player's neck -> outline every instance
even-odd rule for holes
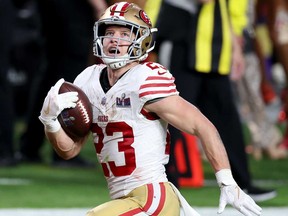
[[[107,69],[109,82],[112,87],[117,81],[118,81],[120,77],[130,69],[138,64],[139,63],[133,62],[129,64],[128,64],[125,66],[121,68],[117,69],[112,69],[108,67]]]

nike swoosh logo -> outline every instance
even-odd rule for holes
[[[162,75],[168,72],[164,71],[166,72],[162,72],[158,71],[158,75]]]
[[[50,111],[50,99],[49,97],[48,106],[46,110],[44,110],[44,112],[47,116],[48,115]]]

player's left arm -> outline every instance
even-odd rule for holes
[[[149,112],[154,112],[161,118],[180,130],[187,133],[198,136],[200,139],[207,157],[215,172],[216,178],[221,191],[218,213],[222,213],[224,210],[227,204],[230,204],[244,215],[249,216],[253,213],[257,215],[261,215],[261,208],[255,203],[253,199],[241,190],[235,181],[232,175],[226,151],[222,142],[219,134],[214,125],[194,106],[178,95],[170,96],[146,105],[143,107]]]
[[[188,102],[178,95],[167,97],[153,103],[145,104],[145,109],[150,112],[154,112],[165,121],[182,131],[199,137],[203,143],[204,150],[213,168],[216,172],[222,169],[228,169],[230,168],[225,149],[223,145],[219,135],[216,129],[212,123],[193,105]]]

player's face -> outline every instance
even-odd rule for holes
[[[135,38],[135,34],[131,32],[132,31],[128,28],[120,26],[108,26],[105,32],[105,36],[106,36],[103,41],[103,50],[106,56],[121,56],[127,53],[127,50],[130,45],[132,40]]]

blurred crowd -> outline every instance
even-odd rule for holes
[[[1,137],[0,150],[0,165],[5,166],[15,165],[23,162],[44,163],[43,155],[41,155],[45,138],[42,125],[38,118],[42,105],[42,101],[50,87],[60,78],[64,77],[68,82],[73,82],[77,74],[91,62],[93,38],[93,26],[94,22],[103,10],[107,9],[107,3],[103,0],[97,0],[97,7],[92,7],[91,2],[79,0],[51,0],[38,1],[36,0],[1,0],[1,42],[5,46],[5,50],[1,48],[1,88],[5,88],[1,93],[1,122],[0,133]],[[56,166],[73,166],[90,167],[94,164],[85,160],[81,157],[77,157],[71,161],[65,161],[61,159],[52,150],[51,163]],[[14,134],[16,121],[20,119],[24,121],[25,127],[20,135],[19,139],[15,140]],[[4,64],[2,66],[2,57]],[[5,83],[2,87],[2,82]]]
[[[41,109],[43,99],[51,86],[60,78],[64,77],[68,81],[73,82],[76,75],[89,65],[100,62],[93,55],[93,24],[107,7],[118,1],[92,0],[0,0],[0,72],[0,101],[1,105],[0,120],[0,166],[15,166],[21,163],[44,163],[41,149],[44,143],[44,131],[38,116]],[[288,29],[288,0],[243,0],[245,7],[245,19],[240,21],[243,26],[243,30],[236,32],[233,38],[233,49],[242,52],[236,56],[231,55],[231,60],[240,64],[231,64],[231,70],[238,70],[239,74],[232,73],[228,76],[232,86],[234,100],[242,125],[248,129],[250,135],[245,140],[245,154],[252,154],[256,161],[266,157],[272,160],[286,159],[288,147],[288,91],[287,87],[288,71]],[[164,19],[165,11],[171,10],[175,7],[180,10],[178,16],[184,16],[183,14],[199,16],[207,4],[206,11],[213,0],[199,0],[198,6],[192,5],[189,0],[174,1],[166,0],[148,0],[146,1],[128,1],[134,2],[145,8],[154,25],[159,28],[159,36],[156,40],[156,52],[152,53],[149,58],[160,62],[172,72],[178,80],[176,73],[180,67],[176,67],[175,59],[170,59],[169,50],[166,40],[170,39],[174,42],[174,53],[181,55],[181,34],[185,35],[194,33],[183,31],[196,22],[185,22],[179,23],[179,19],[172,14],[169,19]],[[62,160],[52,150],[51,163],[55,166],[68,166],[93,167],[95,164],[79,156],[69,161]],[[15,123],[19,120],[23,121],[25,126],[18,139],[15,139]],[[183,90],[188,89],[189,84],[177,83]],[[191,63],[196,58],[192,56],[185,64]],[[223,115],[223,120],[226,125],[230,120]],[[235,3],[231,0],[227,7],[232,8]],[[231,123],[231,127],[238,130],[243,130],[236,126]],[[236,135],[241,136],[242,132]],[[179,50],[175,49],[178,45]]]

